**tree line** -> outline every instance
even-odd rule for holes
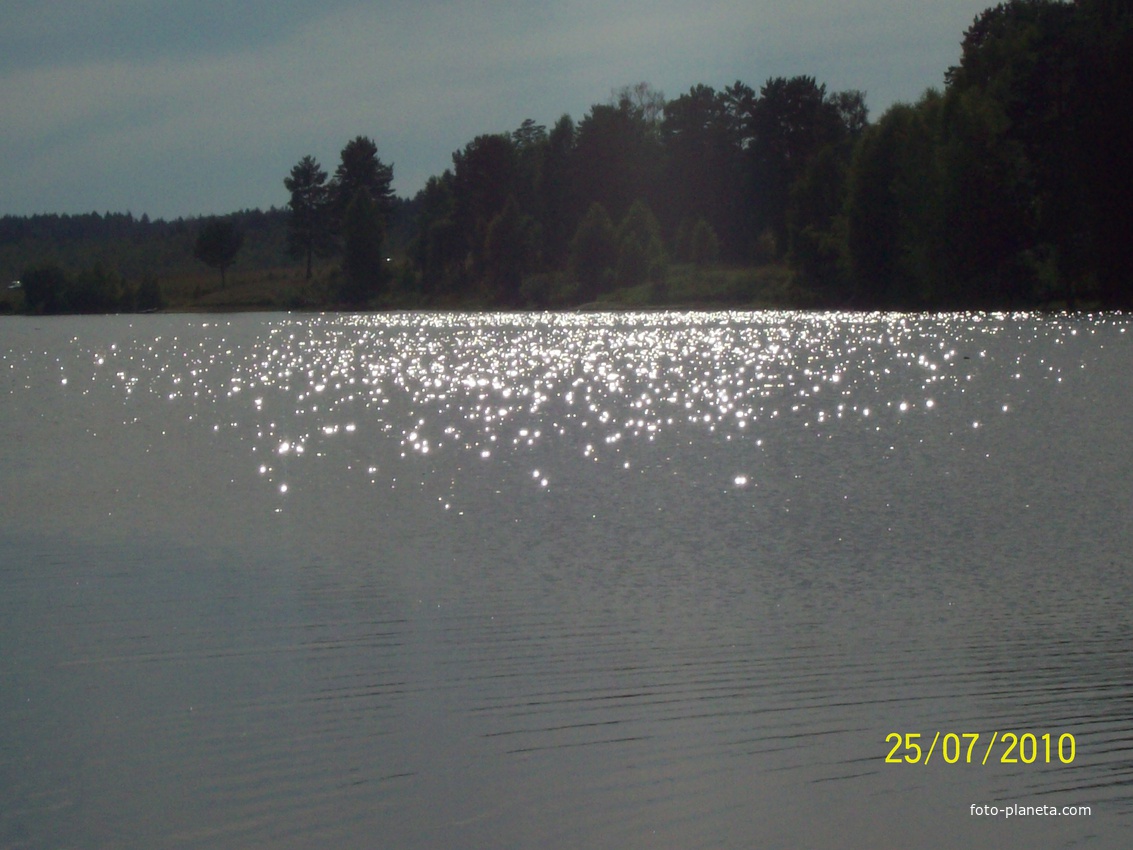
[[[1133,263],[1133,171],[1127,151],[1133,113],[1126,105],[1133,95],[1133,6],[1122,0],[1013,0],[983,11],[964,35],[960,63],[946,71],[944,91],[929,91],[915,104],[895,106],[864,134],[845,170],[831,163],[829,182],[839,190],[827,196],[821,179],[799,185],[799,203],[807,210],[800,222],[797,262],[803,272],[831,287],[847,287],[861,302],[916,306],[995,306],[1051,302],[1126,307],[1133,301],[1130,274]]]
[[[403,278],[426,303],[460,303],[462,299],[515,307],[590,302],[616,289],[649,284],[652,299],[665,303],[667,269],[673,264],[786,264],[821,305],[921,309],[1091,303],[1128,305],[1133,199],[1127,145],[1133,52],[1133,10],[1118,0],[1011,0],[981,12],[964,35],[959,64],[946,71],[943,90],[931,89],[916,103],[894,105],[872,124],[861,91],[830,92],[811,76],[769,79],[757,91],[741,81],[719,90],[702,84],[671,100],[645,83],[619,90],[576,122],[566,114],[549,129],[528,119],[512,132],[480,135],[452,155],[452,167],[432,178],[413,200],[414,232],[405,257],[411,274]],[[293,233],[309,261],[325,230],[311,224],[314,206],[301,191],[318,165],[306,157],[291,174]],[[391,279],[377,276],[353,289],[356,302],[380,297]],[[342,266],[352,280],[368,261],[346,255]],[[347,198],[339,191],[338,222]]]
[[[44,214],[24,217],[0,216],[0,278],[10,299],[0,301],[0,309],[22,309],[28,312],[98,312],[160,309],[167,304],[161,293],[172,279],[192,277],[203,269],[195,251],[204,232],[224,223],[239,233],[240,248],[236,268],[243,270],[276,268],[290,262],[285,248],[287,213],[281,210],[245,210],[225,216],[164,220],[124,213],[96,212],[74,215]],[[35,287],[36,272],[46,272],[47,289]],[[15,304],[11,298],[16,280],[23,293]]]
[[[263,214],[275,262],[298,261],[309,285],[302,300],[309,306],[570,306],[634,293],[638,303],[670,303],[696,295],[695,284],[736,269],[780,268],[808,306],[919,309],[1094,304],[1117,308],[1133,302],[1128,273],[1133,264],[1133,171],[1125,151],[1133,112],[1122,106],[1133,92],[1133,9],[1121,0],[1010,0],[983,11],[963,35],[958,64],[916,102],[896,104],[871,123],[862,91],[830,92],[812,76],[773,77],[756,89],[740,81],[720,89],[701,84],[672,99],[645,83],[619,89],[577,121],[565,114],[549,128],[529,119],[512,131],[480,135],[452,154],[452,164],[409,200],[394,197],[393,166],[381,162],[375,141],[360,135],[346,144],[333,174],[305,155],[284,179],[288,208]],[[183,250],[213,263],[198,242],[210,222],[182,227]],[[240,264],[250,245],[231,232],[214,243],[236,249],[224,262]],[[213,226],[248,232],[249,212]],[[0,256],[6,231],[25,225],[0,219]],[[100,227],[142,227],[106,217]]]
[[[649,283],[657,300],[665,300],[665,273],[670,262],[751,264],[785,259],[788,240],[789,189],[814,153],[826,146],[847,153],[868,124],[863,93],[854,91],[830,94],[811,77],[769,80],[758,93],[741,82],[718,92],[703,84],[671,102],[646,82],[613,92],[608,103],[595,105],[578,124],[565,114],[551,129],[527,119],[513,132],[480,135],[453,154],[453,167],[429,181],[403,211],[413,223],[403,248],[400,284],[424,303],[490,303],[512,307],[589,302],[616,288]],[[316,258],[342,254],[340,293],[345,301],[364,304],[389,295],[393,279],[386,267],[387,251],[364,252],[385,233],[392,209],[389,188],[393,168],[380,162],[373,141],[361,136],[348,145],[333,179],[312,155],[301,158],[284,182],[290,194],[289,247],[310,278]]]

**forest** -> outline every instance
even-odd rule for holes
[[[830,91],[812,76],[770,78],[757,89],[739,81],[719,89],[700,83],[672,100],[646,83],[620,88],[577,121],[565,114],[549,128],[529,119],[513,130],[480,135],[452,154],[452,164],[409,200],[392,193],[393,166],[381,162],[376,142],[362,135],[346,143],[333,175],[307,155],[281,181],[282,208],[166,223],[121,214],[0,218],[0,271],[15,281],[0,300],[0,309],[46,312],[152,309],[327,308],[532,308],[738,305],[854,309],[1128,308],[1133,300],[1133,170],[1127,152],[1133,101],[1133,8],[1120,0],[1012,0],[981,12],[963,35],[958,63],[915,103],[897,103],[871,122],[862,91]]]

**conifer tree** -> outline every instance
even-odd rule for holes
[[[328,255],[333,246],[329,204],[330,199],[326,173],[312,156],[308,155],[299,161],[283,183],[291,194],[287,241],[289,253],[297,259],[305,259],[306,278],[311,279],[313,257]]]

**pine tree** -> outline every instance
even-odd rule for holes
[[[298,162],[283,183],[291,194],[289,205],[290,213],[287,242],[289,253],[297,259],[305,259],[307,279],[311,279],[313,257],[328,255],[333,247],[329,202],[330,196],[327,184],[327,174],[309,154]]]
[[[384,164],[377,156],[377,145],[371,138],[359,136],[346,144],[341,152],[341,161],[330,184],[331,202],[337,218],[340,223],[344,220],[347,208],[353,201],[359,191],[364,191],[375,205],[384,229],[390,220],[394,202],[394,194],[391,187],[393,176],[393,166]]]

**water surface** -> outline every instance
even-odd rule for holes
[[[1122,316],[761,314],[413,314],[350,316],[177,316],[2,319],[0,332],[0,847],[787,847],[1123,847],[1133,821],[1131,644],[1130,333]],[[925,747],[936,732],[1074,734],[1074,763],[885,764],[888,733],[922,733]],[[1091,805],[1090,818],[972,818],[971,804]]]

